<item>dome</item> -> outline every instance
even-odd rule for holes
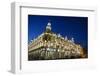
[[[51,23],[49,21],[46,27],[46,31],[51,31]]]
[[[71,41],[74,43],[74,38],[72,37]]]

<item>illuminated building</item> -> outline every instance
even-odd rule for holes
[[[52,30],[51,25],[51,24],[49,21],[48,24],[47,24],[45,32],[44,32],[35,39],[30,42],[28,46],[28,59],[31,60],[47,60],[62,59],[66,59],[79,58],[83,58],[85,57],[83,47],[82,49],[81,45],[77,44],[76,45],[73,37],[70,41],[67,37],[66,35],[66,37],[62,37],[61,34],[57,34],[51,31]]]

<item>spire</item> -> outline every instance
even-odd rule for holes
[[[65,40],[68,40],[67,36],[65,36]]]
[[[59,32],[58,37],[61,37],[61,34]]]

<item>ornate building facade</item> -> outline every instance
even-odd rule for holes
[[[31,60],[47,60],[62,59],[68,59],[79,58],[83,58],[87,57],[85,56],[83,48],[78,44],[75,44],[74,39],[73,37],[71,40],[68,40],[67,35],[66,37],[62,37],[60,34],[56,34],[51,31],[52,30],[51,25],[51,24],[49,21],[48,24],[47,24],[45,32],[44,32],[35,39],[31,41],[28,45],[28,59]]]

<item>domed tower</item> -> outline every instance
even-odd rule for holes
[[[46,32],[50,33],[51,31],[51,23],[49,21],[46,27]]]

